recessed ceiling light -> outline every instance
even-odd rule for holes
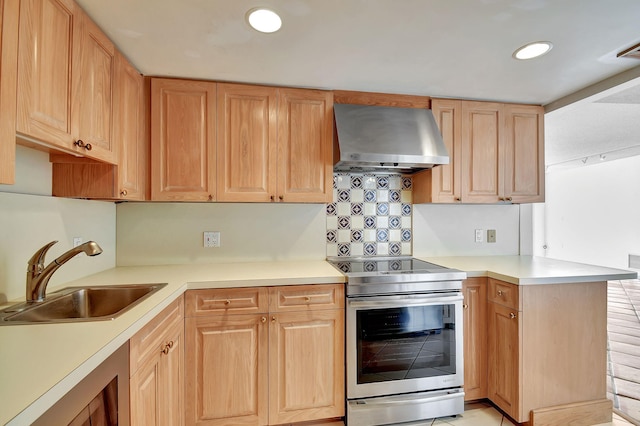
[[[278,31],[282,25],[282,20],[278,14],[271,10],[263,8],[251,9],[247,14],[247,20],[251,27],[260,32],[267,33],[272,33]]]
[[[547,53],[551,50],[553,46],[551,42],[545,41],[540,41],[534,42],[521,47],[512,54],[515,59],[524,60],[530,59],[538,57]]]

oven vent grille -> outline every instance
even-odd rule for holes
[[[622,51],[617,54],[617,57],[624,57],[631,58],[640,59],[640,43],[637,44],[627,49]]]

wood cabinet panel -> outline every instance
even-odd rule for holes
[[[504,153],[505,181],[504,196],[512,202],[521,203],[544,202],[544,130],[543,126],[544,116],[544,109],[538,106],[506,104],[504,109],[505,117],[505,149]]]
[[[494,302],[506,306],[515,310],[522,310],[521,307],[519,295],[519,286],[490,278],[488,280],[489,285],[488,298],[489,302]]]
[[[260,201],[267,202],[275,198],[277,126],[276,120],[277,108],[277,88],[270,87],[220,83],[218,87],[218,151],[217,155],[218,173],[218,201]]]
[[[487,397],[487,297],[487,278],[470,278],[463,281],[464,309],[463,315],[464,321],[463,325],[464,333],[464,384],[465,400],[475,400]]]
[[[130,396],[131,418],[131,425],[155,425],[159,424],[160,412],[158,392],[161,386],[161,380],[159,377],[159,370],[160,366],[156,358],[152,358],[130,378]]]
[[[311,285],[271,287],[269,290],[270,302],[270,312],[278,312],[335,309],[343,309],[345,303],[344,286],[330,284],[328,285]]]
[[[269,290],[265,287],[250,287],[246,288],[210,289],[195,290],[191,290],[186,293],[185,303],[187,316],[205,316],[229,314],[244,314],[267,313],[269,309]]]
[[[15,146],[17,87],[17,59],[19,8],[19,0],[0,0],[0,111],[3,111],[0,115],[0,184],[15,184]]]
[[[344,416],[344,310],[335,310],[323,311],[293,312],[273,314],[270,329],[270,385],[269,424],[277,424]]]
[[[151,84],[151,200],[178,201],[215,201],[216,151],[215,138],[216,84],[209,82],[162,79],[153,78]]]
[[[333,194],[333,149],[332,145],[333,131],[333,97],[331,92],[300,89],[290,89],[280,88],[279,92],[278,133],[278,168],[277,193],[279,200],[286,202],[331,202]]]
[[[266,424],[268,417],[268,340],[268,326],[266,317],[262,315],[232,315],[223,317],[219,316],[186,318],[187,345],[186,396],[186,418],[188,424],[203,425],[223,425]]]

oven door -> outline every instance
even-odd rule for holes
[[[347,298],[346,340],[347,398],[352,399],[459,387],[463,386],[463,373],[462,294],[458,292],[394,295]]]

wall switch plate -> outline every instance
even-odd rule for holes
[[[81,237],[74,237],[73,240],[73,247],[76,247],[82,244],[83,242],[83,238]]]
[[[476,243],[480,243],[483,242],[483,233],[484,233],[482,229],[476,229],[475,232],[475,241]]]
[[[487,231],[487,242],[490,243],[495,243],[496,241],[496,230],[490,229],[488,230]]]
[[[203,246],[206,248],[216,247],[220,247],[220,232],[216,231],[205,231],[203,234]]]

